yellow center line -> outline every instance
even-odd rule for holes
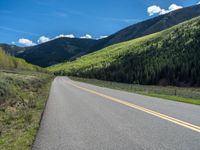
[[[160,113],[155,111],[153,111],[149,109],[147,109],[143,107],[139,106],[129,102],[122,100],[106,95],[93,90],[88,89],[77,85],[72,83],[67,82],[69,83],[67,84],[69,84],[84,91],[86,91],[90,93],[92,93],[101,97],[105,98],[114,102],[116,102],[130,107],[141,111],[152,115],[157,117],[171,122],[186,128],[190,129],[199,133],[200,133],[200,126],[194,125],[190,123],[174,118]]]

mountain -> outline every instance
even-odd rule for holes
[[[130,83],[149,84],[160,84],[183,85],[200,85],[200,17],[198,17],[180,24],[160,32],[149,35],[126,42],[121,43],[110,46],[96,52],[83,56],[75,61],[61,64],[50,67],[49,66],[49,70],[59,75],[61,74],[68,75],[105,80]]]
[[[3,44],[4,43],[0,44],[0,48],[5,51],[5,52],[10,54],[11,55],[18,55],[16,54],[23,53],[25,49],[26,48],[19,47],[15,45]]]
[[[26,50],[22,53],[21,53],[16,56],[25,59],[26,61],[39,66],[45,67],[49,66],[66,61],[67,60],[71,60],[76,57],[78,57],[87,53],[87,52],[96,42],[96,40],[88,39],[67,38],[66,38],[60,38],[35,46],[26,48]]]
[[[190,19],[196,17],[200,15],[200,5],[193,6],[177,10],[164,15],[159,16],[133,25],[126,28],[106,38],[98,40],[86,39],[79,39],[61,38],[57,39],[35,46],[25,48],[21,48],[17,47],[13,49],[12,46],[8,47],[6,51],[11,53],[18,57],[25,59],[27,62],[44,67],[50,66],[56,64],[67,61],[70,61],[77,58],[81,56],[98,50],[111,45],[130,40],[147,35],[158,32],[173,26]]]
[[[195,5],[193,6],[192,6],[181,9],[174,11],[171,12],[164,15],[161,15],[157,17],[132,25],[104,39],[98,41],[98,44],[95,45],[96,48],[92,48],[92,50],[95,50],[106,47],[107,46],[126,41],[140,37],[154,33],[158,32],[171,27],[180,23],[188,20],[198,16],[200,15],[200,5]]]

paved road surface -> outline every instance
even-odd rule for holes
[[[198,106],[149,97],[126,92],[109,89],[78,82],[72,81],[66,77],[57,77],[52,84],[50,95],[36,139],[33,146],[33,150],[200,150],[200,107]]]

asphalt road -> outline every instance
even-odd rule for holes
[[[200,150],[200,107],[198,106],[149,97],[131,93],[115,90],[99,87],[88,84],[72,81],[66,77],[57,77],[54,81],[52,85],[49,98],[42,120],[40,128],[37,134],[36,139],[33,145],[33,150]]]

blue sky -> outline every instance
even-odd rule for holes
[[[106,36],[111,34],[125,27],[143,20],[153,17],[162,13],[161,11],[168,12],[168,9],[171,4],[176,4],[176,6],[183,7],[193,5],[199,2],[200,0],[0,0],[0,16],[1,20],[0,29],[0,43],[9,43],[16,42],[14,43],[21,46],[24,45],[32,45],[44,42],[57,37],[62,36],[89,38],[98,38],[101,36]],[[151,8],[149,14],[147,11],[148,8]],[[86,36],[84,35],[89,34]]]

